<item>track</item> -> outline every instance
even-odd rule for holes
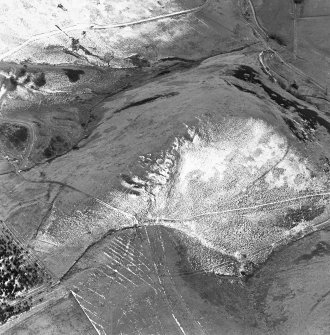
[[[251,10],[253,17],[253,18],[261,32],[263,32],[266,37],[268,36],[268,33],[267,32],[261,25],[256,14],[256,12],[254,6],[252,2],[252,0],[248,0]]]
[[[145,19],[125,23],[104,25],[94,24],[79,24],[68,27],[62,29],[62,32],[58,30],[54,30],[39,34],[33,36],[18,46],[0,55],[0,61],[1,61],[25,47],[36,41],[60,34],[63,32],[66,33],[73,31],[80,30],[101,30],[121,28],[133,26],[165,19],[172,18],[200,11],[207,7],[212,0],[205,0],[203,4],[199,6],[189,9],[167,14],[165,14]]]
[[[297,59],[298,39],[297,26],[297,6],[295,2],[293,0],[293,53],[294,59]]]
[[[39,183],[54,184],[62,186],[68,188],[84,195],[94,200],[103,206],[115,211],[124,216],[128,219],[134,221],[134,223],[132,227],[136,226],[138,224],[137,220],[134,215],[127,212],[119,209],[90,194],[79,189],[73,186],[60,181],[48,180],[35,180],[24,177],[20,171],[16,171],[16,174],[22,178],[24,180],[31,183]]]
[[[17,172],[18,175],[28,182],[35,183],[43,183],[56,184],[73,190],[93,199],[97,202],[103,206],[118,212],[123,215],[127,218],[134,221],[132,228],[136,226],[140,226],[152,224],[159,224],[163,221],[164,222],[174,222],[191,221],[203,217],[232,213],[234,213],[242,211],[246,212],[247,211],[260,209],[271,206],[288,203],[299,200],[330,196],[330,191],[323,192],[317,193],[313,193],[281,200],[269,202],[264,203],[256,205],[241,207],[219,211],[207,212],[199,214],[194,216],[183,218],[163,218],[159,217],[155,218],[151,218],[140,223],[139,224],[137,220],[134,215],[125,211],[119,209],[90,194],[70,185],[63,182],[51,180],[32,180],[27,178],[23,176],[21,172]]]
[[[297,68],[291,64],[287,63],[281,56],[278,52],[273,49],[268,43],[266,39],[268,36],[267,32],[264,29],[260,24],[257,18],[254,6],[252,2],[252,0],[248,0],[248,1],[253,18],[254,22],[254,26],[247,20],[246,21],[247,23],[256,34],[260,37],[260,41],[265,47],[267,51],[271,51],[273,54],[277,56],[281,63],[299,75],[307,79],[323,92],[325,92],[326,88],[321,85],[316,81],[312,78],[308,76]],[[266,34],[266,38],[262,35]]]
[[[316,19],[325,17],[329,17],[330,15],[330,14],[326,14],[324,15],[308,16],[303,16],[299,17],[299,20],[312,19]]]
[[[330,192],[323,192],[321,193],[310,194],[306,195],[297,197],[271,202],[250,206],[231,209],[220,211],[208,212],[196,215],[191,217],[180,219],[158,218],[153,220],[168,222],[189,221],[190,221],[203,217],[223,214],[232,213],[243,211],[246,211],[260,209],[270,206],[287,203],[289,203],[293,201],[304,199],[308,199],[318,197],[330,196]]]
[[[31,122],[23,120],[18,120],[3,116],[0,113],[0,123],[6,123],[4,122],[20,125],[28,128],[29,130],[29,142],[27,147],[25,150],[24,157],[20,164],[21,168],[25,168],[28,159],[32,152],[36,138],[36,134],[35,125]]]

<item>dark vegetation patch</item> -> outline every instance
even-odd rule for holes
[[[152,97],[147,98],[136,102],[131,103],[124,107],[118,110],[114,111],[114,114],[119,113],[124,110],[128,109],[132,107],[139,106],[147,103],[152,102],[158,99],[163,98],[173,97],[174,96],[179,95],[179,92],[169,92],[171,93],[163,94],[159,94]]]
[[[321,215],[324,211],[325,210],[325,206],[319,206],[321,207],[304,205],[299,209],[293,209],[289,208],[285,214],[285,215],[280,218],[277,223],[279,227],[284,227],[288,229],[290,229],[296,226],[301,222],[304,220],[305,221],[310,221]]]
[[[310,139],[309,138],[308,134],[298,127],[296,123],[290,119],[285,117],[283,117],[283,119],[288,126],[292,133],[301,141],[305,142]]]
[[[329,171],[330,173],[330,162],[329,158],[325,156],[321,156],[320,161],[321,166],[324,172],[328,173]]]
[[[70,50],[66,48],[62,48],[64,49],[62,51],[66,54],[73,56],[76,58],[80,58],[79,54],[75,53],[75,52]]]
[[[15,69],[14,73],[11,77],[7,79],[8,83],[5,83],[6,88],[10,91],[14,91],[17,87],[19,85],[24,86],[28,84],[30,88],[34,89],[38,89],[46,84],[46,80],[45,73],[43,72],[30,72],[29,73],[28,68],[25,64],[23,67],[19,67]]]
[[[178,57],[166,57],[159,60],[159,61],[163,62],[170,61],[177,61],[191,63],[198,63],[198,61],[194,60],[187,59]]]
[[[158,69],[159,72],[155,74],[155,77],[159,77],[173,72],[183,71],[189,69],[190,69],[196,65],[196,62],[192,61],[185,61],[184,59],[182,62],[180,58],[173,57],[173,58],[175,61],[172,65],[171,63],[164,65],[167,67]]]
[[[133,66],[139,67],[140,68],[144,67],[148,67],[150,66],[150,62],[145,58],[142,56],[138,54],[135,54],[127,58],[131,59],[130,60]]]
[[[70,82],[77,82],[80,78],[81,74],[82,75],[86,73],[82,70],[65,69],[63,69],[63,70],[69,79]]]
[[[18,78],[25,76],[27,73],[27,66],[25,65],[22,67],[15,68],[14,72],[14,76]]]
[[[177,245],[176,250],[181,259],[177,263],[180,273],[181,278],[185,281],[186,285],[196,292],[206,304],[211,304],[217,307],[222,307],[232,316],[237,319],[245,319],[245,321],[251,325],[255,323],[253,312],[251,308],[249,294],[240,280],[233,280],[233,277],[227,279],[223,277],[221,279],[217,274],[193,270],[191,264],[193,264],[194,260],[187,257],[187,248],[181,245]]]
[[[99,59],[102,61],[104,61],[105,60],[96,54],[94,54],[81,44],[79,39],[77,38],[71,37],[71,50],[65,49],[63,50],[67,53],[76,57],[77,58],[81,58],[81,57],[78,52],[80,50],[86,54],[86,55],[98,58]],[[57,25],[55,25],[59,30],[63,32],[63,30]],[[70,71],[72,70],[70,69],[69,69]],[[77,70],[80,71],[82,70]]]
[[[228,75],[233,75],[235,78],[248,82],[255,84],[259,84],[263,85],[259,78],[259,74],[252,68],[248,66],[244,65],[240,65],[242,66],[238,66],[236,69],[229,71]]]
[[[5,89],[10,92],[16,90],[18,83],[16,78],[12,76],[11,77],[3,79],[2,83]]]
[[[277,34],[273,33],[271,33],[270,35],[269,33],[269,38],[275,41],[280,45],[282,46],[286,46],[287,44],[281,36]]]
[[[315,257],[320,257],[328,255],[330,255],[330,245],[327,243],[323,241],[319,241],[313,249],[309,254],[305,254],[301,256],[295,260],[295,263],[298,263],[302,261],[308,261],[314,258]]]
[[[125,193],[132,195],[140,196],[142,194],[138,191],[133,189],[125,189]]]
[[[167,69],[165,70],[163,70],[159,72],[154,76],[157,77],[158,77],[171,73],[171,71]]]
[[[45,73],[41,72],[42,73],[36,73],[31,75],[31,80],[36,86],[41,87],[45,85],[46,83]]]
[[[193,269],[191,264],[194,263],[194,260],[188,258],[187,253],[187,248],[182,245],[177,245],[175,249],[181,259],[175,264],[178,266],[180,275],[183,279],[186,282],[197,292],[204,301],[207,301],[216,306],[223,305],[224,303],[221,290],[218,290],[218,281],[215,275]]]
[[[21,313],[30,309],[32,304],[32,297],[29,299],[25,299],[24,296],[30,289],[43,284],[46,280],[45,274],[37,262],[32,260],[31,256],[28,251],[24,250],[16,241],[10,232],[2,226],[0,237],[0,323],[4,323],[11,317]]]
[[[6,123],[4,123],[0,125],[0,140],[5,143],[8,148],[13,148],[17,150],[22,151],[25,149],[26,143],[28,139],[28,130],[26,127],[14,124]]]
[[[132,186],[135,188],[139,188],[140,189],[144,187],[144,185],[143,184],[132,180],[131,176],[125,174],[121,174],[121,177],[123,181]]]
[[[59,8],[63,10],[63,11],[67,11],[67,10],[60,2],[57,6],[57,8]]]
[[[256,96],[257,96],[257,93],[256,92],[245,88],[240,85],[232,83],[232,85],[238,89],[243,92],[252,94]]]
[[[294,89],[294,90],[298,90],[299,88],[299,87],[296,82],[295,80],[291,83],[290,87]]]
[[[69,149],[69,145],[64,139],[59,136],[56,136],[52,137],[48,146],[44,151],[44,155],[46,158],[50,158],[62,153]]]
[[[246,65],[242,65],[237,68],[229,73],[238,79],[248,82],[259,85],[275,103],[281,107],[281,111],[283,108],[292,112],[296,112],[302,120],[306,131],[315,130],[319,124],[324,127],[330,135],[330,122],[319,116],[317,112],[299,104],[298,102],[286,98],[274,91],[270,88],[262,83],[262,82],[259,78],[259,74],[252,68]]]
[[[75,38],[72,37],[71,40],[71,47],[73,51],[79,51],[79,50],[81,47],[79,39]],[[87,54],[90,54],[89,50]]]

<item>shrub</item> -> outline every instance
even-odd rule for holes
[[[31,79],[32,81],[36,86],[41,87],[45,85],[46,84],[45,73],[43,72],[39,72],[41,73],[37,73],[33,74]]]
[[[273,33],[271,33],[270,35],[269,33],[269,38],[275,41],[279,44],[285,46],[287,45],[283,38],[277,34]]]

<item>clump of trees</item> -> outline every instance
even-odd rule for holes
[[[24,66],[13,69],[8,72],[0,71],[0,110],[3,103],[8,93],[16,90],[19,86],[29,91],[37,91],[46,84],[46,78],[44,72],[35,72],[33,71],[29,72],[26,65]]]
[[[111,62],[111,61],[115,58],[114,53],[113,51],[108,51],[110,52],[106,52],[103,57],[103,59],[109,66]]]
[[[22,67],[11,70],[9,73],[1,72],[0,75],[3,77],[2,82],[2,87],[7,91],[15,91],[17,88],[17,86],[21,86],[32,89],[37,90],[46,84],[46,78],[44,72],[29,72],[26,65]]]
[[[39,72],[31,75],[31,78],[30,78],[33,85],[39,88],[40,87],[44,86],[46,83],[45,73],[43,72]]]
[[[59,8],[63,10],[63,11],[67,11],[67,10],[60,2],[57,6],[57,8]]]

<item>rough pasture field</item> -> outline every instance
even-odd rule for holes
[[[330,15],[330,2],[327,0],[304,0],[302,4],[302,17],[313,16],[318,17],[316,16],[321,16]]]
[[[328,37],[330,28],[330,17],[322,16],[303,19],[299,19],[297,23],[298,49],[297,48],[298,63],[302,70],[317,80],[326,87],[330,85],[330,46]],[[315,66],[317,64],[322,64],[323,67]]]
[[[281,41],[278,48],[280,53],[290,62],[302,70],[326,89],[330,81],[330,75],[329,70],[323,70],[330,68],[330,46],[328,42],[328,34],[330,26],[330,2],[325,0],[319,0],[315,1],[307,0],[299,4],[294,5],[293,1],[278,0],[274,1],[268,0],[253,0],[252,2],[255,8],[257,19],[269,36],[276,40]]]
[[[257,17],[260,24],[270,35],[275,34],[283,39],[288,48],[291,49],[293,41],[293,21],[291,13],[292,13],[292,5],[291,1],[281,0],[274,1],[270,0],[252,0],[253,4],[255,7]]]

